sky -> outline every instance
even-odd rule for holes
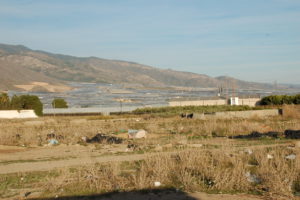
[[[94,56],[102,58],[130,61],[165,69],[171,69],[206,74],[214,77],[224,75],[250,81],[274,83],[289,83],[300,84],[300,0],[83,0],[0,0],[0,43],[11,44],[22,44],[32,49],[83,57]]]

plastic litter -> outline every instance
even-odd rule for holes
[[[148,131],[142,130],[144,129],[139,130],[129,129],[128,132],[128,138],[146,138],[147,132]]]
[[[155,181],[154,184],[155,187],[157,187],[161,186],[161,183],[159,181]]]
[[[261,179],[254,174],[249,173],[251,172],[246,172],[245,176],[246,176],[248,181],[252,183],[257,183],[255,184],[261,183]]]
[[[48,145],[58,145],[60,143],[55,139],[51,139],[48,141]]]
[[[254,153],[253,152],[251,149],[245,149],[244,152],[250,155]]]
[[[285,157],[285,158],[290,160],[294,160],[296,157],[296,155],[295,154],[291,154]]]
[[[269,159],[273,159],[275,157],[271,156],[273,155],[267,154],[267,158]]]

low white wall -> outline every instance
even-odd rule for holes
[[[36,118],[38,117],[33,110],[18,110],[20,111],[16,110],[0,110],[0,118],[5,119],[23,118]]]
[[[249,98],[245,99],[239,99],[239,105],[247,105],[251,107],[254,107],[259,104],[259,103],[261,99],[259,98]]]

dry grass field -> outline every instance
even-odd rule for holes
[[[286,129],[300,130],[300,117],[293,107],[286,107],[286,113],[282,116],[263,118],[254,117],[250,119],[219,119],[215,118],[203,119],[183,119],[179,117],[161,117],[157,115],[135,115],[64,117],[42,117],[37,119],[23,120],[0,120],[0,198],[7,199],[129,199],[137,198],[158,199],[298,199],[300,194],[300,147],[299,140],[284,138],[283,133]],[[124,139],[121,144],[112,144],[107,141],[91,144],[83,142],[82,137],[94,137],[98,132],[107,135]],[[265,133],[271,131],[280,132],[277,138],[268,137],[241,139],[230,139],[229,136],[248,135],[254,131]],[[147,138],[137,139],[127,139],[127,129],[145,129],[148,133]],[[47,134],[56,134],[59,145],[48,145]]]

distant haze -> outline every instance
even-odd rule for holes
[[[96,56],[102,58],[132,61],[165,69],[171,69],[215,76],[225,75],[248,81],[287,83],[300,84],[300,0],[294,0],[171,0],[116,0],[112,1],[98,0],[87,0],[83,1],[75,0],[51,0],[47,1],[29,0],[12,0],[8,1],[0,0],[0,43],[13,44],[22,44],[33,49],[42,49],[46,51],[77,56]]]

